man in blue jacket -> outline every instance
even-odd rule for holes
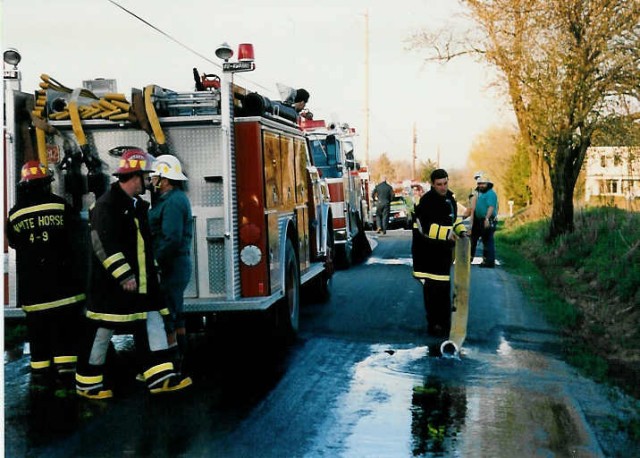
[[[487,174],[482,174],[477,178],[478,190],[474,211],[471,244],[471,257],[474,258],[478,241],[481,237],[483,246],[483,261],[480,267],[487,268],[495,268],[495,246],[494,235],[497,223],[498,205],[497,193],[493,189],[493,183]]]
[[[189,199],[182,188],[187,179],[183,172],[180,162],[174,155],[162,155],[157,158],[151,178],[153,189],[156,194],[149,216],[153,243],[154,255],[159,267],[161,291],[170,313],[164,320],[170,349],[177,347],[176,366],[180,366],[186,352],[186,331],[184,315],[184,292],[189,282],[192,268],[190,255],[193,236],[193,219]]]

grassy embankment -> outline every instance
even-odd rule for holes
[[[567,361],[595,380],[619,386],[636,398],[640,398],[640,213],[627,212],[616,208],[595,208],[577,212],[575,218],[575,231],[550,243],[545,242],[549,221],[531,222],[499,230],[496,234],[498,256],[504,268],[517,276],[525,288],[533,303],[539,306],[548,321],[562,330],[567,342],[565,347]],[[640,424],[629,425],[633,436],[640,439]]]

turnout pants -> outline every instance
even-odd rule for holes
[[[428,278],[424,280],[423,291],[424,304],[429,334],[440,337],[448,337],[451,325],[451,307],[450,284],[450,280],[434,280]]]
[[[45,310],[35,311],[25,311],[26,317],[27,335],[30,347],[31,357],[30,367],[33,374],[48,374],[53,366],[56,373],[72,373],[75,369],[77,358],[77,341],[79,336],[82,302]]]
[[[147,312],[147,318],[123,324],[87,319],[87,328],[78,359],[78,366],[76,376],[76,389],[81,390],[104,390],[104,368],[111,339],[116,330],[133,334],[136,351],[142,367],[145,380],[149,389],[162,385],[163,381],[175,374],[174,367],[169,358],[167,339],[163,319],[158,311]]]

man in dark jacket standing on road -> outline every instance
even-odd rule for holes
[[[423,292],[424,304],[428,325],[428,333],[436,337],[448,338],[451,323],[450,269],[452,264],[454,241],[457,236],[466,236],[466,228],[457,216],[457,204],[453,194],[448,188],[448,173],[442,169],[435,169],[431,175],[431,189],[420,200],[415,212],[416,218],[414,224],[412,250],[413,262],[413,276],[423,283]]]
[[[87,314],[88,328],[86,340],[81,346],[76,377],[76,387],[78,395],[92,399],[105,399],[113,396],[112,391],[104,386],[103,370],[111,338],[116,330],[133,334],[137,351],[144,369],[143,375],[149,391],[153,394],[176,391],[191,385],[191,379],[178,377],[169,359],[167,339],[162,315],[169,312],[162,305],[154,260],[147,214],[150,205],[138,196],[144,194],[153,159],[139,148],[129,148],[123,153],[118,169],[114,174],[119,180],[112,184],[110,190],[99,198],[90,214],[91,238],[93,250],[91,283]]]
[[[377,232],[380,233],[385,234],[388,226],[388,222],[390,211],[390,206],[394,196],[393,188],[387,183],[387,179],[384,175],[381,182],[373,189],[372,198],[377,199],[376,208],[376,212]]]
[[[72,385],[77,357],[76,347],[82,307],[85,299],[83,284],[75,273],[80,266],[74,265],[74,252],[72,238],[73,213],[65,200],[51,192],[52,173],[38,161],[28,161],[22,168],[20,181],[17,192],[17,203],[9,212],[6,228],[6,234],[9,245],[16,250],[17,284],[17,301],[26,315],[27,330],[31,353],[31,386],[35,389],[47,389],[55,377]]]

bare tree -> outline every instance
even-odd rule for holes
[[[546,214],[551,207],[550,237],[573,230],[573,194],[578,176],[593,135],[612,117],[633,116],[629,107],[637,106],[640,83],[640,0],[458,0],[465,6],[474,25],[467,33],[454,35],[428,31],[412,36],[412,47],[429,50],[427,59],[445,62],[461,55],[474,54],[497,68],[514,110],[522,140],[529,153],[531,168],[530,187],[538,214]],[[553,197],[549,203],[549,188]]]

